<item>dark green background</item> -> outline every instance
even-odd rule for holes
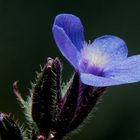
[[[28,93],[28,88],[30,88],[30,81],[34,81],[35,71],[39,69],[39,64],[43,64],[44,60],[48,56],[54,57],[59,56],[63,63],[64,68],[63,71],[63,79],[68,80],[73,70],[72,66],[63,58],[56,46],[52,34],[52,25],[55,16],[60,13],[71,13],[79,16],[83,23],[85,28],[86,41],[91,40],[102,35],[109,34],[117,35],[125,40],[129,48],[129,55],[132,55],[140,53],[140,1],[132,0],[134,1],[126,0],[59,0],[46,0],[42,1],[20,0],[16,1],[12,0],[1,0],[0,3],[0,110],[4,112],[10,112],[21,119],[23,119],[23,115],[20,112],[21,110],[12,91],[12,85],[15,80],[19,80],[19,87],[24,98]],[[94,116],[82,130],[79,134],[74,135],[71,139],[76,140],[139,140],[140,138],[140,83],[134,84],[124,85],[110,88],[99,105],[97,110],[94,114]]]

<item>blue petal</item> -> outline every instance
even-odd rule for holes
[[[54,22],[54,26],[56,25],[64,30],[64,31],[71,41],[75,46],[75,48],[76,46],[79,51],[83,46],[84,39],[83,26],[79,18],[71,14],[61,14],[57,16],[56,17]]]
[[[104,56],[106,56],[109,60],[110,61],[116,61],[120,60],[119,61],[124,59],[127,58],[128,52],[127,46],[126,46],[125,42],[121,39],[115,36],[111,35],[106,35],[101,37],[100,37],[96,39],[95,40],[92,44],[93,48],[99,52]]]
[[[91,74],[85,73],[81,73],[80,77],[82,82],[87,85],[93,86],[96,87],[104,87],[118,85],[123,84],[126,82],[120,81],[119,81],[109,78],[102,77]]]
[[[131,83],[140,81],[140,55],[134,55],[136,56],[129,57],[125,60],[120,62],[120,63],[115,65],[115,64],[108,66],[104,71],[105,74],[103,75],[106,77],[111,78],[115,80],[123,81],[127,83]]]
[[[55,41],[58,47],[65,58],[73,65],[75,69],[77,69],[78,61],[77,57],[79,56],[79,52],[78,51],[75,47],[71,41],[65,33],[63,29],[55,25],[54,27],[53,25],[53,33]]]

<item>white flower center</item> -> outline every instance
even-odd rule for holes
[[[92,72],[93,69],[93,74],[95,70],[96,72],[95,71],[96,75],[99,71],[103,69],[108,62],[107,56],[105,56],[105,55],[101,53],[101,51],[96,48],[92,48],[94,47],[89,44],[86,44],[85,42],[83,49],[81,51],[81,58],[79,64],[79,65],[82,70],[82,71],[87,72]]]

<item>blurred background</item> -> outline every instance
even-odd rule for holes
[[[29,81],[34,81],[35,71],[39,71],[39,65],[44,63],[44,61],[47,56],[54,57],[60,57],[63,63],[63,80],[65,81],[69,79],[72,74],[73,70],[72,66],[66,61],[57,48],[52,35],[52,26],[55,16],[60,13],[69,13],[77,15],[81,19],[85,29],[85,36],[87,41],[106,34],[110,34],[118,36],[124,39],[128,46],[130,55],[140,54],[140,0],[135,0],[131,1],[127,0],[63,0],[60,1],[56,0],[43,0],[39,1],[23,0],[9,0],[5,1],[1,0],[0,3],[0,111],[7,112],[11,112],[15,117],[24,121],[23,115],[13,92],[12,87],[13,82],[17,80],[19,81],[19,89],[25,99],[29,92],[28,90],[31,86]],[[122,85],[123,86],[110,87],[98,106],[93,118],[84,126],[81,132],[72,136],[72,140],[136,140],[140,139],[140,83],[134,83],[136,84]]]

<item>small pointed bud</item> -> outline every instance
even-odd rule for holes
[[[37,125],[40,131],[46,134],[50,132],[49,131],[55,127],[56,122],[57,106],[58,94],[60,94],[60,75],[61,63],[59,63],[57,59],[48,58],[46,63],[43,68],[41,73],[39,74],[32,91],[33,93],[33,97],[32,102],[33,100],[32,107],[32,115],[34,122],[36,122]]]
[[[0,138],[3,140],[23,140],[22,132],[21,131],[19,127],[10,117],[10,116],[4,113],[0,113]]]

